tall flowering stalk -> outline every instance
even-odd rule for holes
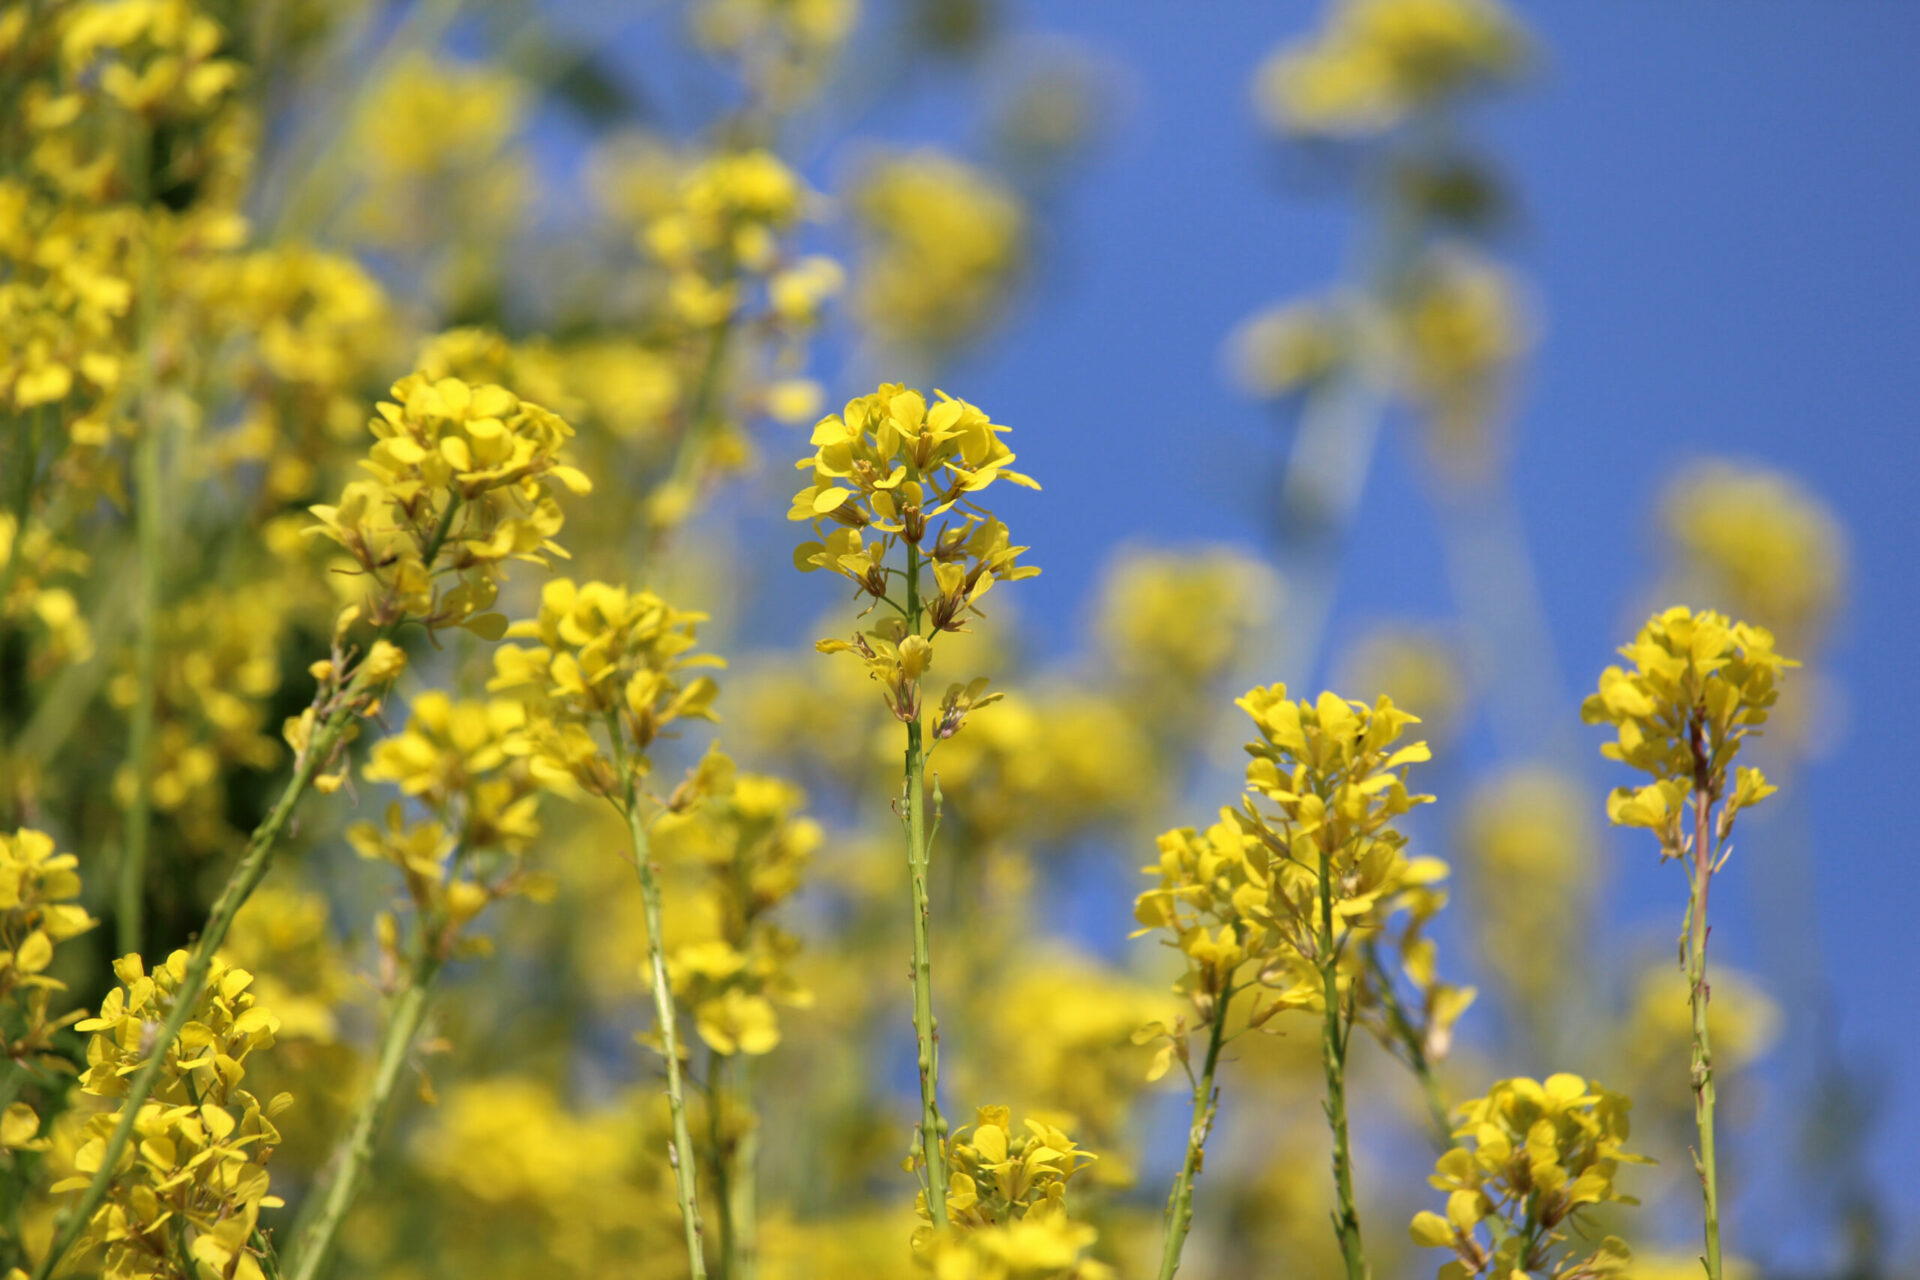
[[[537,810],[540,788],[525,764],[506,749],[525,722],[519,703],[503,699],[455,701],[437,690],[414,698],[405,730],[377,744],[363,775],[370,781],[389,783],[428,812],[425,819],[409,824],[398,801],[389,806],[382,823],[356,823],[347,836],[361,857],[391,863],[401,874],[411,911],[411,933],[403,942],[400,922],[384,913],[378,923],[389,995],[388,1020],[376,1053],[376,1073],[334,1155],[332,1181],[307,1200],[286,1274],[290,1280],[313,1280],[322,1273],[338,1233],[368,1177],[377,1140],[427,1014],[433,987],[444,966],[456,957],[485,951],[487,940],[470,935],[476,919],[498,898],[544,893],[548,881],[523,869],[522,856],[540,833]]]
[[[348,557],[340,569],[363,580],[366,592],[337,617],[332,656],[313,665],[319,688],[312,706],[286,723],[285,736],[295,753],[295,771],[228,877],[180,974],[178,991],[142,1065],[133,1073],[118,1124],[109,1135],[98,1171],[63,1217],[33,1280],[48,1280],[109,1192],[112,1171],[133,1137],[137,1116],[158,1082],[168,1052],[192,1017],[233,919],[265,875],[300,800],[310,788],[331,794],[346,780],[340,757],[362,717],[376,712],[385,691],[405,668],[405,653],[391,640],[410,621],[428,628],[459,627],[498,637],[506,620],[488,612],[509,557],[542,563],[562,550],[552,541],[564,518],[549,491],[549,478],[578,493],[591,488],[587,478],[558,460],[571,428],[554,414],[501,388],[411,376],[398,383],[369,426],[376,440],[364,464],[370,478],[349,482],[338,505],[314,507],[315,532],[341,545]],[[364,654],[350,638],[362,622],[374,630]]]
[[[1160,837],[1159,887],[1142,894],[1135,907],[1142,933],[1160,929],[1188,961],[1179,989],[1194,1005],[1198,1026],[1149,1024],[1134,1038],[1164,1040],[1149,1075],[1157,1079],[1178,1059],[1194,1087],[1187,1153],[1170,1195],[1159,1280],[1174,1277],[1191,1224],[1194,1184],[1218,1107],[1216,1075],[1223,1046],[1285,1010],[1318,1011],[1337,1208],[1334,1221],[1347,1273],[1354,1280],[1366,1275],[1352,1176],[1346,1100],[1346,1059],[1352,1028],[1363,1021],[1391,1048],[1414,1031],[1370,947],[1392,913],[1408,910],[1414,919],[1401,945],[1407,968],[1423,993],[1420,1040],[1442,1051],[1448,1028],[1473,995],[1440,984],[1434,976],[1430,944],[1417,941],[1417,929],[1444,901],[1431,887],[1447,874],[1444,862],[1404,856],[1405,838],[1390,825],[1414,806],[1433,799],[1406,791],[1405,767],[1430,758],[1424,742],[1394,748],[1403,728],[1418,721],[1383,697],[1373,708],[1325,693],[1317,700],[1294,702],[1279,684],[1253,690],[1237,702],[1257,726],[1241,809],[1226,809],[1205,833],[1183,828]],[[1251,991],[1243,1027],[1229,1029],[1235,998]],[[1203,1031],[1206,1048],[1196,1075],[1190,1039]]]
[[[1634,667],[1608,667],[1581,709],[1586,722],[1613,724],[1618,738],[1602,747],[1603,755],[1647,772],[1654,780],[1636,788],[1618,788],[1610,794],[1606,810],[1614,824],[1649,828],[1658,836],[1663,860],[1679,858],[1689,871],[1689,900],[1681,938],[1681,961],[1688,977],[1692,1027],[1691,1079],[1699,1141],[1696,1163],[1704,1198],[1705,1269],[1710,1280],[1721,1280],[1722,1264],[1715,1138],[1716,1091],[1708,1019],[1710,988],[1707,973],[1708,903],[1712,877],[1725,863],[1736,814],[1775,792],[1758,768],[1733,764],[1745,737],[1763,732],[1784,669],[1799,665],[1775,652],[1772,633],[1713,612],[1676,606],[1654,616],[1621,652]]]
[[[643,784],[651,770],[651,750],[665,728],[680,719],[712,719],[717,686],[710,677],[685,678],[687,669],[725,665],[718,656],[693,654],[696,626],[706,615],[674,609],[652,592],[560,579],[546,584],[538,617],[515,625],[509,634],[539,642],[526,648],[508,644],[497,651],[490,689],[522,698],[528,720],[513,750],[527,758],[534,776],[565,793],[585,792],[610,802],[626,821],[641,891],[647,932],[647,972],[665,1064],[673,1135],[669,1150],[691,1275],[698,1280],[707,1275],[696,1186],[695,1151],[687,1119],[681,1045],[665,953],[663,896],[651,846],[660,806],[650,806]]]
[[[1000,478],[1035,489],[1035,481],[1008,468],[1016,456],[999,440],[1005,429],[971,404],[944,396],[931,407],[919,391],[885,384],[817,423],[810,440],[817,452],[797,464],[812,480],[796,494],[788,519],[811,522],[821,538],[796,547],[794,563],[803,573],[826,568],[853,581],[859,594],[895,611],[871,631],[817,643],[821,653],[849,652],[864,663],[894,717],[906,726],[900,815],[905,829],[911,900],[913,1012],[922,1111],[911,1156],[926,1167],[923,1192],[934,1231],[947,1226],[949,1178],[938,1092],[938,1037],[932,998],[925,737],[920,678],[930,668],[938,635],[963,629],[992,584],[1035,576],[1038,568],[1021,564],[1006,527],[976,497]],[[949,687],[932,722],[935,743],[957,734],[969,712],[996,699],[981,678]],[[904,567],[889,562],[896,547],[904,547]]]
[[[1317,975],[1322,1018],[1321,1050],[1337,1203],[1335,1226],[1348,1280],[1365,1280],[1367,1269],[1353,1184],[1346,1092],[1348,1046],[1364,983],[1342,969],[1360,962],[1351,952],[1379,925],[1378,914],[1424,872],[1404,855],[1406,838],[1392,826],[1401,815],[1434,797],[1408,793],[1405,766],[1431,759],[1424,742],[1394,747],[1404,728],[1419,721],[1383,696],[1373,708],[1325,692],[1316,700],[1291,701],[1283,684],[1251,691],[1239,704],[1256,723],[1261,739],[1249,744],[1248,793],[1241,819],[1285,865],[1284,872],[1311,889],[1311,899],[1287,898],[1293,955]]]

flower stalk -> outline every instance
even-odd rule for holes
[[[1319,884],[1318,957],[1324,997],[1321,1052],[1326,1088],[1326,1113],[1333,1140],[1332,1161],[1337,1203],[1333,1221],[1348,1280],[1366,1280],[1368,1273],[1364,1258],[1360,1226],[1352,1183],[1352,1169],[1345,1087],[1346,1063],[1351,1023],[1343,1014],[1338,979],[1338,957],[1333,930],[1332,828],[1323,828],[1320,843]]]
[[[188,966],[169,1015],[152,1042],[148,1056],[131,1079],[120,1106],[119,1117],[89,1185],[59,1219],[49,1248],[30,1280],[48,1280],[103,1202],[131,1138],[140,1110],[152,1094],[169,1051],[192,1016],[206,985],[214,959],[238,914],[266,874],[299,802],[334,758],[361,709],[376,672],[363,662],[341,691],[296,760],[295,771],[265,819],[255,828],[241,857],[215,901],[204,926],[189,955]],[[456,497],[451,500],[424,546],[424,562],[432,564],[447,537],[462,502]],[[372,649],[388,642],[405,619],[404,613],[379,628]]]
[[[1191,1121],[1183,1165],[1169,1197],[1166,1234],[1157,1280],[1172,1280],[1178,1269],[1185,1240],[1190,1232],[1193,1213],[1192,1205],[1195,1180],[1203,1162],[1205,1145],[1217,1113],[1218,1095],[1215,1079],[1220,1053],[1225,1041],[1224,1031],[1227,1010],[1235,990],[1229,986],[1219,997],[1214,1011],[1208,1045],[1201,1072],[1193,1085]]]
[[[442,963],[436,948],[423,942],[402,988],[395,997],[380,1046],[376,1074],[336,1158],[336,1172],[312,1221],[296,1231],[296,1253],[284,1274],[291,1280],[316,1280],[322,1273],[346,1216],[368,1178],[377,1139],[426,1014],[431,990]]]
[[[1712,839],[1711,811],[1715,793],[1710,754],[1705,745],[1703,725],[1696,714],[1690,736],[1695,772],[1693,793],[1694,825],[1688,914],[1687,969],[1692,1026],[1691,1081],[1699,1142],[1696,1163],[1704,1200],[1704,1264],[1707,1280],[1721,1280],[1722,1272],[1715,1139],[1715,1091],[1708,1021],[1710,989],[1707,977],[1708,899],[1718,851]]]
[[[905,723],[904,785],[908,867],[911,893],[913,1011],[922,1115],[915,1141],[926,1162],[928,1208],[936,1230],[947,1225],[948,1172],[943,1141],[947,1129],[938,1104],[938,1030],[933,1012],[930,949],[930,909],[928,889],[930,853],[926,831],[925,756],[922,721],[917,713]],[[917,544],[908,542],[905,591],[908,636],[920,636],[923,619],[920,576],[922,558]]]
[[[640,807],[637,778],[623,767],[628,783],[622,810],[628,824],[634,862],[640,883],[647,933],[647,970],[666,1066],[669,1104],[673,1137],[669,1153],[688,1254],[689,1273],[693,1280],[704,1280],[707,1275],[703,1243],[703,1228],[698,1205],[694,1151],[688,1122],[676,1015],[664,957],[662,896],[657,870],[652,862],[649,835]],[[616,726],[613,742],[620,743],[619,731]]]

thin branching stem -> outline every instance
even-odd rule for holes
[[[936,1231],[947,1226],[948,1173],[944,1148],[945,1125],[938,1103],[938,1031],[932,1008],[928,880],[930,856],[925,825],[925,757],[920,716],[917,708],[907,721],[904,772],[908,866],[912,900],[912,973],[918,1073],[922,1111],[916,1142],[926,1161],[928,1211]],[[909,541],[906,584],[907,634],[919,635],[923,615],[920,591],[921,556],[918,547]]]
[[[1691,854],[1687,960],[1692,1026],[1691,1080],[1699,1140],[1696,1162],[1704,1199],[1704,1263],[1707,1280],[1721,1280],[1722,1270],[1715,1142],[1715,1114],[1716,1098],[1708,1023],[1709,985],[1707,975],[1708,906],[1710,883],[1716,864],[1711,813],[1715,790],[1710,758],[1700,717],[1695,715],[1690,739],[1695,771],[1693,794],[1695,829]]]
[[[442,963],[435,949],[424,936],[403,988],[395,995],[380,1045],[375,1077],[334,1159],[335,1173],[312,1220],[297,1231],[294,1255],[286,1274],[290,1280],[316,1280],[322,1273],[348,1213],[369,1176],[379,1134],[426,1014],[431,990]]]
[[[1191,1120],[1183,1165],[1169,1197],[1165,1240],[1157,1280],[1172,1280],[1178,1269],[1185,1240],[1191,1230],[1194,1183],[1202,1163],[1205,1145],[1217,1113],[1218,1097],[1215,1079],[1218,1062],[1225,1039],[1224,1030],[1234,989],[1230,984],[1218,996],[1212,1011],[1208,1045],[1201,1072],[1193,1085]]]
[[[674,1176],[692,1280],[705,1280],[707,1273],[696,1185],[695,1148],[690,1137],[676,1015],[664,957],[662,891],[651,856],[650,839],[641,807],[638,785],[630,770],[622,769],[629,775],[623,811],[628,823],[633,857],[640,885],[647,932],[647,969],[666,1068],[672,1137],[668,1155]]]
[[[240,859],[213,904],[206,923],[189,954],[188,965],[167,1018],[152,1041],[148,1056],[132,1077],[120,1105],[118,1121],[103,1150],[100,1163],[88,1186],[58,1221],[51,1245],[32,1274],[32,1280],[48,1280],[103,1202],[128,1145],[140,1110],[151,1096],[170,1048],[194,1013],[207,983],[213,960],[238,913],[269,870],[274,852],[290,823],[298,803],[332,759],[359,710],[364,684],[358,674],[334,700],[334,705],[297,760],[294,773],[266,818],[255,828]],[[461,501],[451,500],[423,551],[424,563],[433,563],[452,526]],[[404,619],[397,619],[380,629],[375,640],[389,639]]]
[[[1331,828],[1323,828],[1320,842],[1318,953],[1323,990],[1322,1060],[1326,1085],[1326,1113],[1333,1139],[1332,1161],[1337,1203],[1333,1218],[1348,1280],[1368,1280],[1354,1191],[1345,1088],[1346,1063],[1348,1042],[1338,980],[1338,958],[1333,929],[1333,892]]]

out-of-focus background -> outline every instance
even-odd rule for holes
[[[645,585],[710,614],[701,645],[728,656],[718,725],[663,747],[655,775],[671,784],[716,735],[743,767],[795,781],[774,805],[806,876],[781,905],[768,980],[717,1013],[683,980],[696,1078],[734,1057],[759,1115],[765,1277],[909,1276],[913,1178],[899,1172],[914,1118],[894,723],[855,664],[812,648],[856,626],[844,583],[794,573],[788,507],[813,421],[885,381],[942,389],[983,407],[1043,488],[994,501],[1041,577],[995,588],[973,633],[944,639],[933,685],[984,673],[1009,694],[934,756],[947,809],[936,849],[935,943],[949,1117],[994,1103],[1059,1119],[1102,1158],[1082,1181],[1102,1260],[1149,1275],[1188,1113],[1130,1033],[1173,1009],[1169,957],[1130,931],[1157,832],[1209,822],[1239,795],[1244,689],[1275,681],[1410,707],[1435,751],[1414,781],[1439,799],[1407,821],[1415,850],[1452,864],[1452,898],[1434,929],[1446,981],[1478,988],[1438,1074],[1455,1103],[1510,1075],[1574,1071],[1634,1096],[1637,1208],[1596,1215],[1634,1245],[1636,1280],[1698,1275],[1686,986],[1673,960],[1687,886],[1647,833],[1606,827],[1605,791],[1630,781],[1579,704],[1652,610],[1681,602],[1765,624],[1800,662],[1758,755],[1781,793],[1742,820],[1711,914],[1728,1250],[1741,1280],[1870,1280],[1920,1266],[1920,1043],[1914,939],[1920,888],[1905,809],[1920,717],[1912,491],[1920,472],[1920,320],[1919,7],[1801,2],[1746,9],[1375,0],[1183,5],[1062,0],[558,0],[207,4],[248,73],[226,106],[180,125],[176,155],[216,157],[162,197],[196,227],[153,325],[190,335],[156,376],[171,415],[167,573],[147,943],[154,954],[188,939],[285,762],[276,727],[304,703],[335,600],[324,557],[294,531],[352,475],[373,401],[411,367],[506,384],[572,420],[597,492],[566,507],[576,572]],[[342,1276],[681,1275],[645,989],[636,977],[644,925],[610,825],[549,799],[526,858],[558,896],[489,913],[492,952],[450,966],[430,1037],[342,1243]],[[0,591],[16,684],[0,701],[1,819],[43,825],[77,853],[100,931],[61,950],[77,1004],[102,998],[129,795],[131,529],[114,483],[131,431],[47,466],[87,500],[34,499],[53,533]],[[272,1183],[298,1209],[367,1076],[383,976],[374,916],[399,898],[391,868],[354,854],[347,818],[377,815],[391,790],[362,775],[313,809],[232,943],[286,1023],[260,1085],[295,1093]],[[1183,1274],[1334,1273],[1314,1028],[1278,1019],[1229,1063]],[[1377,1276],[1432,1274],[1403,1224],[1436,1201],[1420,1094],[1390,1057],[1356,1041],[1356,1164]],[[685,914],[665,928],[682,966],[716,928],[699,846],[662,854]],[[487,648],[469,635],[414,653],[413,686],[484,696]],[[759,169],[714,173],[763,150],[800,177],[802,194]],[[530,613],[542,575],[528,567],[502,606]]]

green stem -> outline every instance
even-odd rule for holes
[[[697,1200],[695,1160],[686,1111],[676,1017],[664,959],[662,894],[650,854],[650,841],[640,809],[637,786],[628,770],[629,777],[624,808],[640,884],[647,931],[647,966],[666,1065],[673,1136],[669,1152],[684,1229],[691,1279],[704,1280],[707,1274],[702,1241],[702,1228]]]
[[[1428,1114],[1439,1148],[1443,1151],[1454,1146],[1453,1131],[1449,1110],[1425,1050],[1424,1039],[1413,1025],[1379,956],[1377,947],[1370,939],[1364,946],[1365,960],[1375,979],[1392,1033],[1402,1048],[1405,1061],[1421,1086]]]
[[[718,1219],[719,1255],[717,1274],[722,1280],[731,1280],[734,1274],[736,1240],[729,1151],[722,1112],[726,1058],[716,1052],[710,1052],[707,1081],[707,1118],[709,1159],[713,1174]]]
[[[729,1215],[734,1233],[731,1280],[758,1280],[757,1186],[758,1182],[759,1116],[754,1104],[755,1059],[742,1058],[735,1069],[738,1099],[745,1117],[745,1126],[732,1147],[729,1177],[730,1198]]]
[[[1705,1271],[1708,1280],[1721,1280],[1722,1269],[1715,1142],[1715,1112],[1716,1100],[1708,1022],[1709,986],[1707,976],[1708,901],[1715,851],[1710,841],[1713,792],[1709,761],[1697,717],[1692,737],[1695,762],[1694,808],[1695,824],[1690,883],[1688,958],[1687,968],[1692,1022],[1691,1079],[1700,1147],[1696,1161],[1704,1198]]]
[[[1167,1228],[1158,1280],[1171,1280],[1177,1272],[1184,1244],[1191,1227],[1194,1182],[1202,1162],[1205,1144],[1217,1113],[1218,1095],[1214,1084],[1219,1056],[1224,1042],[1224,1028],[1233,991],[1230,986],[1216,1001],[1202,1073],[1195,1083],[1192,1098],[1192,1117],[1183,1165],[1170,1194],[1167,1212]]]
[[[1337,1201],[1334,1223],[1348,1280],[1368,1280],[1353,1186],[1345,1090],[1347,1039],[1344,1031],[1338,983],[1338,957],[1334,946],[1332,900],[1332,852],[1323,834],[1320,850],[1319,879],[1319,956],[1325,1011],[1322,1032],[1322,1057],[1326,1086],[1326,1113],[1333,1138],[1333,1169]]]
[[[907,738],[904,766],[908,866],[912,897],[912,973],[918,1072],[922,1107],[917,1141],[926,1162],[928,1211],[936,1231],[947,1226],[948,1169],[942,1141],[947,1130],[938,1104],[938,1031],[932,1008],[928,886],[929,852],[925,828],[925,755],[918,706],[906,724]],[[918,635],[921,627],[920,571],[921,559],[918,547],[909,542],[906,593],[909,635]]]
[[[152,809],[153,740],[158,699],[158,642],[163,544],[161,519],[162,473],[160,432],[143,405],[135,459],[137,491],[136,519],[139,563],[139,598],[136,641],[136,699],[130,711],[128,764],[134,775],[134,791],[126,811],[124,848],[119,873],[116,920],[118,953],[123,955],[142,952],[144,898]]]
[[[32,1275],[32,1280],[48,1280],[103,1202],[129,1141],[137,1116],[155,1088],[169,1050],[193,1014],[206,985],[213,959],[238,913],[268,871],[274,851],[303,795],[332,757],[356,715],[361,687],[358,675],[343,692],[297,762],[295,772],[266,818],[255,828],[242,855],[214,903],[205,926],[190,953],[186,973],[175,994],[173,1007],[152,1043],[147,1059],[133,1076],[119,1106],[118,1119],[91,1182],[59,1220],[51,1246]],[[423,550],[423,561],[431,567],[450,530],[461,501],[454,497]],[[375,641],[390,638],[404,619],[398,619],[379,630]]]
[[[335,1158],[336,1173],[313,1220],[295,1233],[296,1246],[287,1274],[290,1280],[312,1280],[321,1275],[345,1218],[368,1178],[379,1133],[427,1011],[430,991],[442,962],[423,938],[421,949],[410,969],[407,985],[396,996],[380,1046],[376,1075]]]

